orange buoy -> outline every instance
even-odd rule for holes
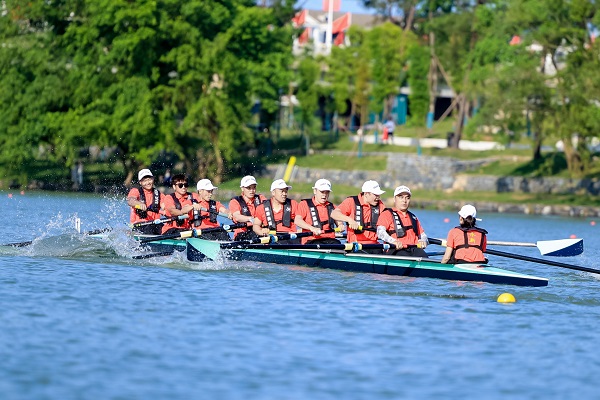
[[[12,192],[11,194],[10,192],[8,195],[9,198],[12,198],[13,196]]]
[[[571,234],[570,237],[572,239],[574,239],[578,237],[574,234]]]
[[[444,221],[444,223],[449,223],[450,221],[450,219],[449,218],[445,218]]]
[[[591,226],[595,226],[596,224],[596,223],[593,219],[590,223]]]

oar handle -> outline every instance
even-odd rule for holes
[[[240,228],[247,226],[246,223],[240,223],[236,224],[228,225],[227,224],[217,227],[201,229],[193,229],[185,231],[178,232],[171,234],[161,235],[153,237],[140,239],[140,244],[148,243],[156,241],[174,239],[184,239],[201,236],[204,233],[219,231],[224,231],[228,232],[235,229]]]
[[[218,215],[227,219],[231,219],[229,216],[229,214],[219,212],[210,210],[205,208],[206,207],[200,207],[201,211],[206,212],[213,214],[214,214]]]
[[[179,220],[184,220],[190,217],[186,214],[182,215],[165,218],[161,218],[150,221],[139,222],[132,225],[132,228],[137,228],[150,225],[156,225],[174,221]]]

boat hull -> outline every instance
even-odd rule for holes
[[[548,285],[548,279],[518,273],[485,265],[469,264],[442,264],[438,261],[429,259],[375,255],[360,253],[348,253],[340,251],[277,249],[275,244],[263,249],[236,249],[220,250],[220,243],[194,238],[186,240],[187,248],[187,256],[190,261],[204,261],[211,259],[223,258],[238,261],[266,262],[278,264],[295,265],[342,270],[343,271],[372,273],[412,277],[432,278],[448,280],[485,282],[499,284],[540,287]]]

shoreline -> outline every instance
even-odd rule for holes
[[[571,217],[580,218],[600,218],[600,207],[594,206],[570,206],[562,204],[534,204],[512,203],[470,200],[469,203],[473,204],[479,212],[492,213],[505,213],[531,215]],[[126,196],[130,188],[123,186],[94,186],[92,191],[89,187],[76,190],[36,189],[0,189],[0,193],[4,191],[9,198],[14,198],[29,192],[40,193],[49,192],[70,194],[103,195],[116,195]],[[414,198],[410,208],[419,209],[449,211],[458,209],[468,201],[451,200],[437,200],[433,201]],[[221,190],[217,196],[217,200],[227,206],[230,198],[239,194],[236,190]],[[297,201],[307,197],[307,194],[294,193],[289,197]],[[160,185],[158,189],[168,195],[168,188]],[[392,206],[391,199],[386,199],[386,206]],[[334,201],[339,203],[337,195]],[[470,197],[465,194],[465,198]]]

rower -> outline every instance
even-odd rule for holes
[[[249,175],[243,177],[240,182],[241,194],[242,195],[233,197],[229,203],[229,209],[232,214],[233,222],[240,223],[248,222],[252,228],[254,217],[256,213],[256,207],[266,200],[264,195],[256,193],[257,185],[256,179],[253,176]],[[234,231],[234,240],[250,240],[256,238],[257,236],[252,229],[244,228],[239,228]]]
[[[450,230],[448,234],[445,253],[442,258],[441,263],[487,263],[484,253],[487,245],[487,231],[476,227],[476,221],[482,221],[476,217],[476,209],[473,205],[467,204],[462,207],[458,213],[460,225]]]
[[[428,239],[420,222],[416,216],[408,210],[411,199],[411,190],[406,186],[401,185],[396,188],[394,192],[394,207],[385,209],[382,213],[377,223],[377,235],[379,239],[396,246],[387,252],[388,254],[398,256],[421,257],[426,258],[427,254],[423,249],[427,247]]]
[[[164,204],[163,206],[164,195],[154,186],[154,177],[152,173],[149,169],[143,169],[138,172],[138,179],[139,185],[137,185],[130,190],[127,197],[127,204],[131,207],[130,218],[131,224],[156,220],[160,218],[162,213],[164,213]],[[157,235],[161,233],[161,229],[160,225],[154,224],[134,228],[135,231],[145,234],[152,234]]]
[[[202,179],[197,182],[198,203],[199,201],[200,208],[207,211],[201,211],[200,214],[201,222],[199,228],[202,229],[219,227],[220,225],[217,219],[217,214],[227,214],[229,219],[233,217],[221,202],[212,199],[214,192],[218,187],[214,186],[209,179]],[[227,232],[223,230],[224,231],[216,231],[202,234],[202,239],[229,241],[230,238]]]
[[[326,179],[318,179],[312,188],[314,194],[312,198],[302,200],[299,204],[298,209],[298,213],[295,218],[295,222],[298,227],[302,228],[304,232],[310,231],[315,235],[312,237],[302,237],[302,244],[340,244],[339,240],[335,239],[335,232],[331,232],[323,233],[324,231],[333,229],[337,226],[335,222],[330,216],[335,207],[329,200],[329,198],[332,188],[330,181]]]
[[[283,179],[277,179],[271,183],[271,198],[264,201],[256,209],[253,225],[253,230],[256,235],[261,236],[268,236],[272,230],[278,233],[295,233],[297,229],[295,222],[298,207],[298,203],[294,200],[288,198],[288,191],[293,187],[288,185]],[[284,244],[295,244],[300,243],[299,239],[291,239],[277,242]]]
[[[172,186],[174,193],[165,196],[165,208],[167,217],[175,217],[183,215],[188,215],[188,219],[179,220],[171,222],[165,223],[162,229],[162,234],[173,234],[200,226],[200,207],[198,196],[194,193],[188,192],[188,182],[185,174],[176,174],[171,178]]]
[[[357,242],[363,244],[378,244],[378,239],[375,230],[378,219],[385,206],[381,203],[381,195],[386,192],[380,189],[380,185],[375,180],[367,180],[362,186],[361,193],[357,196],[352,196],[347,198],[330,214],[334,220],[346,222],[347,226],[347,242]],[[376,254],[381,253],[381,250],[372,249],[365,252]],[[373,230],[365,230],[369,228]]]

